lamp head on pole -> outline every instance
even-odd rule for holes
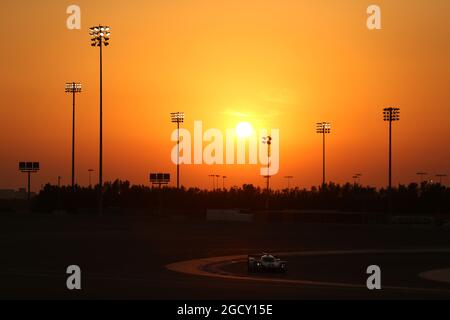
[[[175,113],[171,113],[171,122],[174,123],[183,123],[184,121],[185,116],[184,112],[173,112]]]
[[[316,132],[322,134],[327,134],[331,133],[331,124],[327,122],[321,122],[316,124]]]
[[[78,93],[82,91],[82,87],[81,83],[78,83],[72,82],[70,83],[66,83],[65,86],[65,92],[68,93]]]
[[[392,122],[395,121],[399,121],[400,119],[400,108],[392,107],[388,107],[390,108],[384,108],[383,111],[383,120],[386,121]]]
[[[91,46],[95,47],[96,46],[102,46],[100,45],[108,46],[109,44],[110,37],[111,33],[111,28],[108,26],[104,26],[101,25],[97,26],[91,27],[89,33],[91,37]]]
[[[262,138],[262,143],[264,144],[271,145],[272,143],[272,137],[270,136],[266,136]]]

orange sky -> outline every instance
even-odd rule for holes
[[[15,1],[2,1],[0,16],[1,43],[0,58],[0,188],[17,188],[25,185],[26,177],[17,171],[18,161],[40,161],[42,169],[33,179],[33,190],[47,182],[56,183],[58,174],[63,177],[63,183],[70,183],[71,135],[71,99],[64,92],[65,81],[81,81],[84,91],[77,98],[77,183],[87,184],[89,168],[98,169],[98,51],[89,45],[88,26],[101,23],[112,26],[111,46],[104,51],[104,180],[120,178],[139,184],[148,184],[149,171],[176,171],[170,160],[172,126],[169,113],[183,110],[186,114],[185,128],[192,130],[194,120],[202,120],[205,128],[227,129],[244,120],[259,127],[280,128],[280,173],[272,179],[273,187],[286,186],[283,176],[294,175],[293,185],[304,186],[318,185],[321,181],[321,137],[315,133],[315,122],[330,121],[333,127],[328,139],[328,180],[339,182],[350,181],[353,173],[363,173],[362,183],[380,186],[386,183],[387,157],[387,125],[382,120],[382,107],[395,105],[401,107],[401,121],[394,126],[394,183],[416,181],[415,172],[450,173],[450,127],[446,122],[450,117],[450,23],[450,2],[446,0],[411,0],[377,1],[382,10],[382,31],[369,31],[366,27],[366,9],[370,1],[300,0],[242,0],[64,1]],[[211,180],[206,176],[212,173],[228,176],[228,186],[246,182],[263,185],[258,166],[196,166],[182,166],[182,185],[211,187]],[[74,2],[82,9],[82,30],[67,30],[65,9]]]

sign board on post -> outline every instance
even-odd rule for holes
[[[169,184],[170,180],[170,174],[166,173],[150,173],[150,182],[154,185],[158,185],[160,188],[162,185],[166,185]]]
[[[38,162],[19,162],[19,171],[24,172],[36,172],[40,170],[40,163]]]
[[[23,173],[27,173],[28,177],[28,197],[27,195],[28,200],[30,200],[31,194],[31,173],[35,173],[39,171],[40,169],[40,163],[38,162],[19,162],[19,171]]]

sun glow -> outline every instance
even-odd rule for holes
[[[254,130],[250,123],[246,122],[241,122],[236,125],[236,133],[238,137],[242,138],[246,138],[252,135]]]

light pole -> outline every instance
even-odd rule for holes
[[[75,99],[76,93],[80,93],[81,91],[81,83],[77,83],[74,82],[70,83],[66,83],[65,88],[65,92],[67,93],[71,93],[72,95],[72,119],[73,117],[72,126],[72,190],[75,191]]]
[[[177,188],[178,190],[180,186],[179,181],[179,162],[180,154],[179,156],[180,150],[180,146],[179,148],[180,140],[180,136],[179,132],[180,128],[180,123],[183,123],[185,117],[184,112],[173,112],[175,113],[171,113],[171,122],[177,124]]]
[[[219,175],[214,176],[216,177],[216,190],[219,190],[219,178],[222,176]]]
[[[392,122],[399,121],[400,119],[400,110],[399,108],[389,107],[390,108],[385,108],[383,109],[383,113],[384,121],[387,121],[389,124],[389,167],[388,182],[388,186],[390,190],[392,187]]]
[[[391,211],[392,207],[392,122],[399,121],[400,119],[400,109],[395,107],[390,107],[388,108],[384,108],[383,111],[383,119],[389,123],[389,162],[388,171],[389,169],[388,176],[388,210]]]
[[[102,96],[103,88],[103,60],[102,56],[103,50],[103,46],[109,46],[110,28],[111,27],[99,25],[90,28],[91,46],[95,47],[99,47],[100,51],[100,111],[100,133],[99,156],[99,184],[98,188],[99,200],[99,214],[102,215],[103,213],[103,140],[103,135],[102,131],[103,127],[103,100]]]
[[[424,177],[428,175],[427,174],[426,172],[417,172],[416,175],[418,175],[420,178],[419,185],[425,181],[427,180],[424,180]]]
[[[270,162],[271,150],[272,138],[269,134],[269,136],[262,137],[262,142],[263,144],[267,144],[267,165],[266,190],[267,196],[265,206],[266,211],[270,210],[269,209],[270,189]]]
[[[212,178],[212,191],[216,190],[215,189],[215,179],[216,175],[212,174],[208,175],[208,177]]]
[[[289,191],[290,188],[290,180],[294,178],[293,176],[286,176],[283,178],[287,179],[287,185]]]
[[[359,184],[360,182],[360,180],[361,174],[356,174],[352,176],[353,181],[355,186]]]
[[[266,191],[269,192],[270,186],[269,179],[270,181],[270,161],[271,151],[272,137],[270,136],[264,136],[266,137],[262,137],[262,142],[263,144],[267,144],[267,172]]]
[[[436,176],[439,180],[439,184],[442,185],[442,179],[448,176],[445,174],[436,174]]]
[[[354,179],[354,183],[355,185],[360,184],[360,179],[362,175],[361,173],[356,173],[352,178]]]
[[[323,187],[326,183],[326,138],[325,140],[326,134],[331,134],[331,124],[327,122],[321,122],[316,124],[316,132],[323,135],[323,178],[322,185]]]
[[[227,178],[227,176],[222,176],[222,181],[223,179],[222,183],[223,181],[223,188],[225,191],[225,181]]]
[[[93,186],[92,185],[91,180],[91,173],[95,171],[94,169],[88,169],[89,181],[89,187]]]

